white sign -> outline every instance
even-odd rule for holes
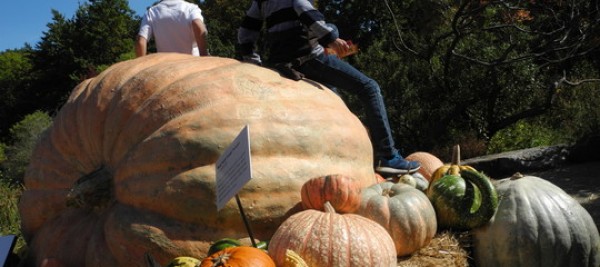
[[[5,266],[8,260],[9,256],[11,253],[16,241],[16,236],[14,235],[9,235],[5,236],[0,236],[0,266]]]
[[[219,158],[216,163],[216,198],[217,210],[221,210],[230,199],[236,195],[239,191],[252,177],[251,168],[250,146],[249,135],[249,127],[247,124],[230,145]]]

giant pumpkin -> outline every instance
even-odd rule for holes
[[[336,173],[352,177],[363,187],[373,183],[372,150],[368,134],[359,120],[337,95],[318,83],[306,80],[297,82],[283,78],[276,72],[232,59],[159,53],[115,64],[94,78],[84,81],[75,88],[34,151],[25,176],[26,188],[19,204],[23,232],[30,248],[30,263],[38,266],[44,258],[56,258],[68,266],[143,266],[143,253],[150,252],[163,266],[176,256],[185,255],[201,258],[206,254],[212,241],[227,237],[240,238],[248,235],[235,201],[231,201],[218,212],[215,203],[215,163],[245,125],[249,125],[253,178],[238,192],[255,237],[268,240],[281,223],[299,208],[301,186],[311,178]]]
[[[539,177],[524,175],[517,173],[511,177],[496,181],[495,185],[500,198],[498,209],[491,221],[487,224],[474,230],[473,237],[474,258],[476,266],[487,267],[496,267],[511,266],[518,267],[541,266],[564,267],[562,266],[595,267],[600,266],[600,235],[593,219],[586,209],[573,198],[560,188],[547,180]]]

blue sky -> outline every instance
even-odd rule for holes
[[[26,0],[22,1],[16,0],[2,0],[2,6],[0,9],[0,52],[9,49],[23,48],[26,42],[33,46],[41,39],[43,32],[47,31],[47,24],[52,21],[51,11],[53,8],[70,20],[74,13],[78,8],[80,4],[87,3],[85,0]],[[129,7],[139,15],[142,15],[146,8],[157,0],[129,0]]]

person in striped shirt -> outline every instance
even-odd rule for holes
[[[365,107],[367,116],[366,125],[370,132],[375,158],[375,170],[386,175],[393,175],[416,172],[420,167],[420,163],[415,161],[408,161],[401,156],[395,145],[380,88],[376,82],[346,62],[333,55],[326,54],[324,47],[332,49],[338,54],[345,54],[349,48],[348,43],[339,37],[338,29],[332,24],[326,23],[323,14],[314,7],[312,0],[253,0],[238,30],[238,44],[243,61],[260,65],[264,63],[255,47],[262,29],[266,26],[268,57],[264,64],[279,71],[283,76],[296,80],[307,78],[322,83],[333,90],[340,89],[356,95]]]

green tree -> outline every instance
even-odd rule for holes
[[[22,121],[21,121],[12,126],[10,130],[11,137],[11,141],[5,149],[6,160],[0,163],[0,168],[5,178],[11,182],[17,184],[22,184],[24,174],[33,150],[40,136],[52,123],[52,119],[46,112],[38,111],[26,116]]]
[[[203,14],[208,31],[208,40],[210,53],[214,56],[229,57],[240,57],[236,54],[237,30],[245,14],[246,9],[249,7],[250,1],[222,0],[206,0],[202,1],[198,1]]]
[[[118,61],[122,55],[131,52],[133,48],[133,41],[136,35],[139,24],[139,19],[135,16],[134,11],[129,8],[127,0],[89,0],[90,4],[83,4],[77,11],[72,21],[77,30],[72,33],[72,37],[77,45],[73,47],[76,62],[86,72],[78,74],[80,79],[92,77],[100,70],[99,67],[104,67],[112,64]]]
[[[564,96],[564,90],[578,88],[585,83],[591,83],[598,88],[598,70],[590,66],[590,56],[598,53],[599,45],[597,37],[600,33],[598,21],[598,1],[574,1],[570,2],[542,1],[524,1],[513,3],[501,1],[383,1],[373,3],[372,8],[378,11],[379,17],[372,17],[373,23],[381,29],[381,33],[374,38],[374,45],[365,48],[356,59],[359,67],[376,79],[382,85],[397,139],[423,149],[429,149],[435,146],[448,146],[470,135],[487,142],[497,133],[524,119],[546,116],[559,107],[557,100]]]
[[[30,75],[31,67],[31,63],[28,57],[29,53],[28,48],[17,50],[10,50],[0,53],[0,141],[5,139],[8,134],[8,130],[11,125],[18,121],[18,117],[14,114],[23,114],[28,111],[29,103],[24,101],[27,97],[25,88],[28,88],[31,82]]]
[[[34,82],[31,89],[31,97],[38,100],[39,105],[35,108],[52,112],[59,108],[64,102],[73,88],[84,79],[95,76],[98,72],[107,66],[122,60],[124,54],[133,54],[133,41],[139,22],[139,18],[135,17],[126,0],[92,0],[81,5],[72,19],[67,19],[56,10],[52,10],[53,16],[52,22],[48,24],[48,30],[44,34],[31,55],[33,66],[33,76]]]
[[[27,88],[29,99],[38,101],[35,108],[52,112],[57,109],[66,99],[69,91],[80,81],[71,79],[72,74],[80,72],[80,68],[76,63],[73,48],[76,45],[71,33],[75,31],[74,24],[57,11],[52,9],[52,22],[47,24],[48,30],[44,32],[40,42],[36,46],[31,55],[31,60],[33,65],[31,74],[33,82],[30,88]]]

